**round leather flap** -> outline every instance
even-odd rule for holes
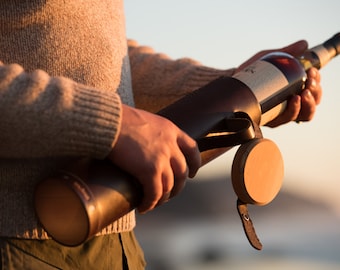
[[[240,200],[246,203],[260,205],[264,205],[270,203],[276,196],[281,188],[284,174],[284,167],[281,153],[275,143],[267,139],[255,139],[245,144],[241,145],[235,155],[232,167],[232,182],[234,190]]]

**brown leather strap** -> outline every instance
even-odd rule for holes
[[[230,113],[228,116],[229,117],[222,120],[213,128],[211,130],[208,134],[203,137],[196,139],[200,152],[208,150],[239,145],[254,139],[256,135],[252,122],[249,118],[249,116],[244,113],[234,113],[232,117]]]
[[[260,250],[262,249],[262,245],[256,234],[253,224],[248,212],[247,204],[242,202],[238,198],[237,203],[237,209],[242,222],[243,228],[249,242],[255,249]]]

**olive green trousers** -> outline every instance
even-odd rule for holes
[[[145,262],[143,252],[137,241],[133,232],[127,232],[123,233],[98,236],[77,247],[66,247],[57,243],[53,240],[37,240],[0,237],[1,262],[0,267],[1,270],[53,270],[57,269],[70,270],[138,270],[145,269]]]

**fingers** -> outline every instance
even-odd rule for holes
[[[313,96],[310,91],[309,89],[305,90],[301,93],[301,108],[298,117],[294,120],[297,121],[311,121],[314,116],[316,109],[316,105],[315,100]]]
[[[316,109],[316,102],[314,97],[309,89],[305,89],[300,95],[293,96],[287,103],[287,107],[283,113],[272,121],[266,125],[272,127],[276,127],[289,122],[294,121],[298,122],[301,121],[311,121],[314,116]]]
[[[322,89],[320,84],[321,78],[320,74],[316,68],[312,68],[307,71],[308,80],[307,78],[305,89],[300,95],[301,97],[301,107],[299,113],[299,114],[295,120],[296,121],[308,121],[312,120],[314,116],[316,111],[316,107],[321,101],[322,93]]]
[[[180,131],[177,141],[177,144],[170,148],[172,152],[170,160],[167,153],[163,157],[159,157],[159,162],[150,168],[151,172],[147,173],[147,175],[152,175],[151,179],[139,179],[143,183],[148,183],[143,185],[144,189],[144,197],[142,203],[138,208],[138,212],[145,213],[166,202],[174,196],[178,195],[185,185],[186,179],[195,175],[201,164],[200,152],[199,151],[195,141],[183,132]]]
[[[171,159],[171,166],[175,175],[174,185],[171,192],[171,197],[176,196],[183,188],[185,184],[185,181],[188,177],[193,178],[196,174],[201,165],[201,158],[199,150],[195,140],[194,140],[184,133],[182,133],[178,140],[178,145],[180,149],[181,156],[176,159]]]
[[[187,165],[189,170],[188,175],[192,179],[196,174],[198,170],[201,166],[201,158],[199,150],[196,141],[194,140],[186,134],[182,133],[180,137],[179,136],[178,144],[184,156],[185,156]]]
[[[322,95],[322,88],[320,84],[321,82],[321,76],[319,71],[315,68],[310,68],[307,72],[307,76],[308,78],[306,82],[306,86],[305,88],[309,90],[311,93],[315,101],[315,104],[318,105],[320,104]]]
[[[182,189],[184,188],[186,179],[188,178],[189,174],[189,169],[186,163],[184,156],[183,155],[184,160],[181,160],[179,163],[177,160],[173,159],[171,161],[171,166],[174,173],[173,182],[173,184],[170,189],[170,187],[168,187],[167,191],[169,195],[167,199],[169,199],[179,194]]]
[[[165,166],[164,161],[161,161],[157,164],[156,162],[152,164],[149,168],[145,168],[145,174],[140,176],[139,179],[143,187],[143,199],[141,203],[138,207],[138,211],[141,213],[145,213],[153,209],[157,206],[165,202],[170,198],[170,194],[174,183],[174,176],[172,171],[169,166]]]
[[[321,77],[319,71],[315,68],[310,68],[307,72],[307,80],[305,84],[305,89],[301,93],[301,94],[293,97],[287,102],[287,106],[285,111],[271,122],[266,125],[272,127],[276,127],[283,124],[287,123],[291,121],[298,121],[296,122],[304,121],[308,121],[312,120],[315,114],[317,105],[320,104],[322,96]]]
[[[170,159],[167,165],[165,159],[160,163],[153,168],[154,172],[147,173],[147,175],[152,175],[152,177],[148,179],[140,178],[140,182],[148,184],[143,185],[144,187],[144,195],[143,200],[141,204],[138,208],[139,213],[145,213],[166,202],[171,198],[179,193],[183,188],[185,184],[185,180],[188,178],[189,170],[184,155],[180,153],[178,156]]]
[[[182,131],[174,124],[170,121],[158,115],[124,105],[122,105],[122,123],[118,138],[108,157],[113,162],[122,169],[133,176],[138,179],[143,188],[143,200],[138,209],[141,212],[152,210],[155,206],[163,203],[180,192],[184,185],[186,178],[194,176],[200,165],[200,154],[196,142]]]
[[[297,96],[293,96],[290,100],[287,101],[287,106],[283,113],[267,124],[267,126],[271,127],[273,128],[281,125],[291,121],[295,121],[297,118],[299,114],[301,106],[301,98],[299,95],[295,95]]]
[[[240,65],[236,70],[236,72],[240,71],[241,70],[250,64],[259,59],[265,55],[269,53],[276,52],[284,52],[289,54],[295,57],[299,57],[306,51],[308,47],[308,43],[304,40],[300,40],[289,45],[278,49],[274,49],[264,50],[257,53]]]
[[[280,49],[279,51],[285,52],[290,54],[295,57],[299,57],[306,51],[308,47],[308,43],[304,40],[300,40]]]

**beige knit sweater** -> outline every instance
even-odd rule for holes
[[[89,0],[85,1],[73,0],[64,1],[50,0],[0,0],[0,7],[0,210],[0,236],[46,239],[48,235],[39,225],[35,216],[33,206],[33,194],[36,183],[50,175],[72,159],[85,156],[100,159],[105,158],[114,144],[120,127],[121,102],[150,111],[155,111],[222,74],[229,74],[233,71],[214,70],[189,59],[172,60],[164,55],[154,53],[149,47],[140,47],[135,41],[126,42],[122,0]],[[111,233],[132,230],[135,225],[134,211],[104,229],[102,233]]]

